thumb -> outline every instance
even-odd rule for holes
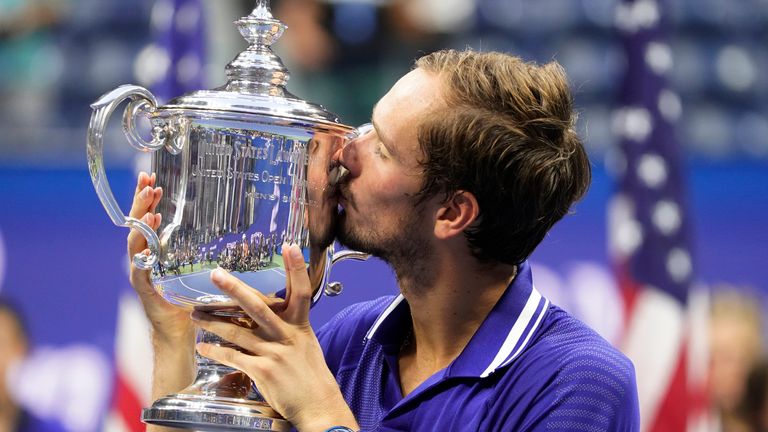
[[[303,255],[297,244],[283,245],[283,258],[284,260],[288,286],[287,306],[284,315],[286,321],[293,324],[300,324],[308,322],[311,302],[311,285]]]

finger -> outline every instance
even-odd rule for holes
[[[312,294],[311,285],[303,255],[298,245],[292,244],[287,248],[289,253],[285,254],[286,247],[284,248],[284,258],[286,274],[291,288],[287,299],[288,303],[286,310],[283,316],[286,321],[293,324],[302,324],[308,322]]]
[[[149,226],[156,231],[159,227],[162,221],[162,215],[159,213],[155,213],[147,212],[141,220]]]
[[[291,297],[292,291],[291,278],[289,277],[288,266],[288,259],[290,244],[286,243],[283,243],[282,248],[283,265],[286,275],[286,291],[285,295],[286,303]]]
[[[231,348],[205,343],[199,343],[195,345],[199,354],[227,366],[240,370],[252,370],[255,363],[256,357],[246,354]]]
[[[135,218],[145,218],[148,208],[151,203],[154,199],[154,196],[150,201],[149,196],[153,190],[150,185],[153,180],[147,173],[142,171],[138,174],[137,184],[132,205],[129,216]],[[147,246],[146,240],[140,232],[132,229],[129,233],[127,241],[128,244],[129,258],[145,249]],[[148,221],[145,219],[145,223]]]
[[[129,255],[131,273],[129,278],[134,289],[143,297],[148,295],[153,296],[157,294],[152,283],[150,276],[150,271],[141,269],[135,266],[132,260],[134,254]],[[151,252],[149,249],[143,249],[145,250],[138,252],[144,255],[149,256]]]
[[[142,218],[141,220],[146,224],[151,227],[154,227],[156,220],[157,219],[158,219],[156,214],[149,212],[147,212]]]
[[[156,183],[156,179],[157,177],[155,172],[153,172],[149,178],[149,185],[154,187]]]
[[[129,256],[130,260],[135,254],[140,252],[147,248],[147,242],[145,237],[139,231],[135,229],[131,229],[128,236],[127,240]],[[150,213],[146,213],[142,216],[141,220],[148,224],[149,221]]]
[[[254,334],[254,330],[240,325],[235,324],[228,320],[222,319],[201,311],[194,311],[191,315],[192,320],[201,328],[218,336],[228,342],[238,346],[248,352],[258,355],[262,355],[264,350],[264,340]]]
[[[136,188],[134,192],[134,196],[132,208],[129,214],[132,217],[140,217],[143,212],[139,210],[136,212],[134,212],[134,207],[136,207],[137,199],[146,188],[150,186],[151,178],[146,172],[143,171],[139,173],[137,180]],[[133,213],[139,213],[137,215]]]
[[[138,218],[148,211],[150,206],[154,200],[154,190],[151,186],[147,185],[136,194],[133,201],[129,216],[136,218]]]
[[[142,250],[146,249],[147,245],[146,239],[144,237],[138,230],[131,229],[128,236],[127,241],[128,246],[129,258],[130,259],[137,253],[141,252]]]
[[[153,190],[153,200],[149,207],[148,211],[153,212],[154,212],[159,202],[163,195],[163,189],[160,187],[155,187]]]
[[[243,309],[255,322],[260,328],[259,333],[264,337],[270,339],[280,339],[284,337],[285,333],[282,326],[283,322],[270,308],[262,299],[255,290],[219,267],[211,272],[211,280],[224,292],[237,302]]]
[[[149,175],[145,172],[141,171],[138,176],[137,181],[137,185],[135,190],[134,195],[138,194],[140,191],[150,184],[151,179]]]
[[[128,244],[129,258],[148,247],[146,239],[142,233],[135,229],[131,229],[129,233],[127,242]],[[160,225],[162,218],[160,214],[155,214],[147,212],[142,216],[140,220],[152,228],[156,230]]]
[[[159,213],[155,213],[155,220],[153,225],[150,226],[156,231],[158,230],[162,222],[162,215]]]

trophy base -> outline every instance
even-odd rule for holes
[[[159,399],[153,403],[152,407],[143,409],[141,419],[145,423],[177,428],[208,431],[235,431],[272,432],[282,432],[291,430],[291,425],[276,412],[266,404],[249,400],[182,394],[174,394]]]
[[[146,408],[142,411],[141,420],[146,423],[162,426],[203,431],[242,431],[267,432],[286,432],[291,430],[291,424],[286,420],[266,402],[247,374],[196,354],[197,374],[194,382],[187,388],[177,393],[168,395],[155,401],[150,408]],[[218,316],[228,318],[234,323],[249,327],[251,323],[243,312],[226,310],[214,312]],[[201,329],[198,334],[198,341],[239,349],[214,334]]]

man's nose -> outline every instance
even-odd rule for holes
[[[349,171],[348,175],[355,176],[359,175],[358,150],[359,137],[348,139],[336,152],[333,158],[339,165]]]

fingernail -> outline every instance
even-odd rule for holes
[[[214,282],[220,283],[224,281],[224,271],[220,268],[215,268],[211,273],[211,280]]]
[[[146,199],[151,189],[151,187],[150,186],[146,186],[141,192],[140,194],[140,198],[142,199]]]
[[[297,245],[291,245],[290,248],[289,253],[292,260],[302,260],[303,262],[303,256],[300,249]]]

